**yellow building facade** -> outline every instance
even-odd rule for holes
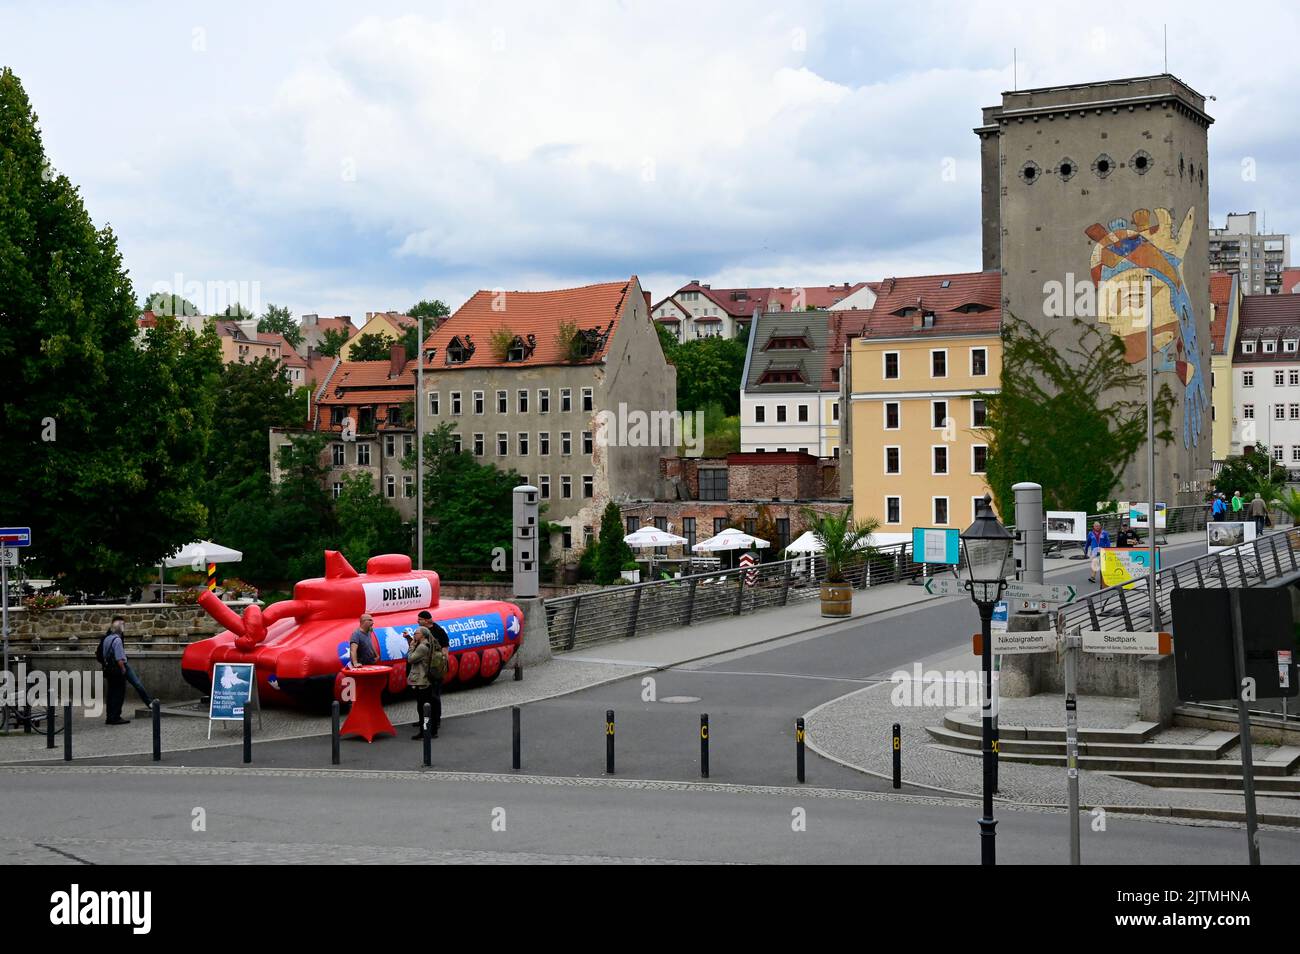
[[[1001,341],[997,332],[964,330],[963,324],[986,329],[991,324],[985,315],[968,323],[955,316],[940,329],[930,325],[899,333],[897,328],[872,329],[852,342],[850,365],[850,427],[852,454],[854,511],[857,520],[878,519],[881,533],[905,533],[916,527],[953,527],[964,530],[974,518],[974,503],[986,493],[987,438],[982,432],[985,422],[985,403],[980,395],[998,391],[1001,371]]]

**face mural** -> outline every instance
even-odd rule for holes
[[[1152,328],[1156,372],[1174,372],[1183,386],[1183,446],[1196,446],[1210,399],[1201,363],[1195,317],[1183,277],[1183,261],[1193,231],[1194,209],[1188,210],[1180,228],[1175,233],[1170,209],[1164,208],[1135,210],[1131,220],[1117,219],[1107,225],[1093,224],[1084,231],[1095,243],[1091,259],[1091,276],[1097,288],[1097,319],[1123,340],[1128,361],[1135,364],[1146,359],[1146,329],[1143,296],[1146,277],[1152,278]]]

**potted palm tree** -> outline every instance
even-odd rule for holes
[[[821,616],[826,617],[849,617],[852,610],[852,587],[846,578],[846,569],[870,556],[870,549],[864,544],[878,527],[878,521],[873,519],[863,522],[855,520],[849,507],[837,513],[821,513],[810,510],[804,511],[810,530],[821,549],[820,556],[826,563],[826,576],[821,588]]]

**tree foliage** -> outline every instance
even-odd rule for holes
[[[388,336],[377,333],[366,333],[356,339],[348,353],[348,361],[366,361],[387,360],[390,356],[390,350],[394,340]]]
[[[595,574],[596,582],[602,585],[608,585],[620,577],[623,565],[633,559],[631,548],[624,542],[625,528],[618,505],[610,500],[602,513],[599,533],[596,543]]]
[[[268,303],[267,310],[259,320],[257,330],[264,333],[278,333],[284,336],[291,346],[296,349],[301,345],[303,338],[302,330],[288,308]]]
[[[349,339],[349,332],[339,329],[327,329],[321,339],[317,349],[321,355],[329,357],[338,357],[341,349]]]
[[[1075,329],[1066,336],[1074,342],[1060,348],[1054,340],[1056,329],[1042,333],[1011,315],[1003,322],[1003,367],[999,392],[981,395],[986,400],[988,453],[987,478],[1001,514],[1014,512],[1013,484],[1026,480],[1042,484],[1045,508],[1091,512],[1099,502],[1110,498],[1126,468],[1147,440],[1145,377],[1140,365],[1126,363],[1122,340],[1096,325],[1073,319]],[[1175,397],[1167,384],[1161,386],[1154,403],[1156,440],[1167,444],[1173,437],[1169,426]]]
[[[677,368],[677,408],[684,412],[702,409],[714,402],[722,405],[726,415],[739,414],[739,399],[746,354],[746,344],[741,340],[718,337],[700,338],[678,344],[661,330],[660,339],[667,361]]]
[[[195,539],[207,522],[202,496],[212,416],[211,383],[220,365],[219,343],[211,331],[197,335],[164,315],[156,327],[140,335],[136,296],[122,263],[112,229],[95,227],[74,184],[50,168],[28,98],[13,71],[0,70],[0,381],[0,458],[6,462],[6,478],[0,484],[0,511],[9,522],[32,526],[37,569],[60,577],[67,590],[122,592],[138,580],[138,567],[154,564],[176,548]]]
[[[1214,480],[1214,489],[1230,497],[1237,491],[1241,491],[1247,501],[1257,492],[1267,501],[1278,499],[1288,478],[1288,470],[1272,459],[1266,446],[1258,443],[1244,454],[1227,457]]]
[[[155,292],[147,296],[142,307],[142,311],[151,311],[156,315],[179,316],[197,316],[201,313],[196,305],[179,295],[160,292]]]
[[[425,477],[425,565],[433,569],[456,566],[487,568],[493,564],[493,549],[499,547],[510,553],[513,542],[513,489],[523,481],[515,470],[504,471],[479,463],[467,452],[456,452],[452,439],[456,429],[451,423],[445,423],[425,435],[424,455]]]
[[[408,316],[415,318],[422,317],[426,319],[426,330],[432,330],[442,318],[449,316],[451,312],[448,306],[441,299],[423,299],[410,308],[407,312]]]
[[[411,546],[410,530],[403,522],[400,513],[374,488],[372,478],[367,473],[355,473],[344,476],[341,494],[335,502],[335,515],[338,525],[337,547],[354,567],[361,568],[371,556],[384,553],[409,553]]]

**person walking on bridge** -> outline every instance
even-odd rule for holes
[[[1090,560],[1090,566],[1091,574],[1088,582],[1096,582],[1100,566],[1100,553],[1102,549],[1111,548],[1112,542],[1108,533],[1102,529],[1102,524],[1096,520],[1085,542],[1085,551]]]
[[[1260,493],[1256,492],[1249,506],[1249,515],[1253,519],[1255,526],[1255,534],[1257,538],[1263,535],[1264,528],[1267,517],[1267,504],[1264,502]]]

